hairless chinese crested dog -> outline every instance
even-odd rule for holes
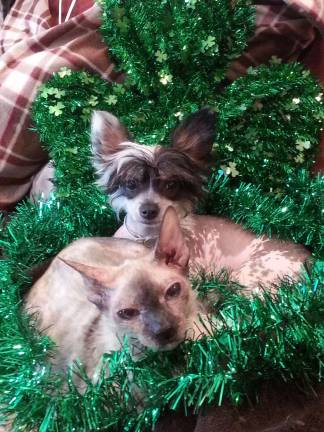
[[[167,208],[172,205],[178,215],[186,244],[190,252],[189,271],[192,275],[201,271],[214,273],[224,268],[230,273],[230,277],[246,287],[246,292],[259,290],[260,284],[275,291],[275,285],[282,277],[297,278],[309,253],[303,246],[270,238],[264,235],[259,237],[235,223],[223,217],[199,216],[193,213],[194,207],[204,191],[204,182],[210,164],[215,132],[215,113],[206,108],[191,115],[180,124],[172,134],[170,147],[141,145],[131,140],[126,129],[115,116],[106,112],[94,112],[92,120],[92,133],[93,162],[97,173],[98,185],[107,193],[111,204],[118,215],[123,212],[126,216],[122,225],[114,236],[140,241],[157,238],[162,218]]]
[[[149,240],[155,241],[158,235],[163,215],[168,207],[173,207],[178,215],[186,243],[190,250],[189,268],[192,275],[198,272],[217,272],[224,268],[230,273],[230,277],[245,286],[247,292],[259,290],[260,284],[275,291],[275,285],[282,277],[297,278],[304,263],[309,256],[309,252],[301,245],[269,238],[264,235],[259,237],[235,223],[223,217],[199,216],[194,214],[194,207],[204,193],[204,184],[210,164],[215,131],[215,113],[206,107],[188,117],[173,131],[170,147],[142,145],[132,141],[125,127],[109,112],[95,111],[92,118],[91,135],[94,167],[98,178],[97,182],[107,195],[110,203],[118,216],[125,214],[123,224],[115,234],[116,237],[126,238],[141,242]],[[47,179],[53,175],[53,168],[47,166],[34,182],[34,193],[42,191],[48,194],[53,185]]]

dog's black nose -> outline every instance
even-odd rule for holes
[[[158,214],[159,212],[159,208],[157,204],[153,203],[145,203],[141,205],[139,210],[140,212],[141,217],[145,218],[143,219],[151,220],[155,218]]]
[[[156,308],[152,308],[148,307],[147,311],[144,311],[141,317],[145,326],[146,331],[158,344],[162,346],[174,341],[177,335],[178,330],[178,326],[175,318],[165,311]]]
[[[171,341],[174,337],[176,333],[176,329],[173,327],[167,327],[169,328],[164,328],[164,329],[154,334],[155,338],[159,344],[165,344]]]

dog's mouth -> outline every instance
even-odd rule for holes
[[[161,215],[159,215],[154,218],[150,219],[146,219],[140,216],[141,215],[136,215],[134,219],[133,218],[133,223],[139,224],[151,227],[160,227],[161,223],[162,223],[162,219]]]
[[[141,219],[140,222],[141,224],[149,226],[157,226],[161,225],[162,220],[161,219],[157,220],[153,219],[155,220],[149,220]]]
[[[178,340],[171,341],[168,343],[163,345],[159,345],[156,349],[156,350],[161,351],[169,351],[175,349],[182,341],[183,343],[183,339],[176,339]]]
[[[139,337],[138,340],[138,346],[141,346],[143,350],[148,349],[155,351],[169,351],[175,349],[178,345],[184,341],[184,338],[175,337],[173,338],[169,341],[165,343],[160,343],[153,339],[149,338],[143,338]]]
[[[166,351],[170,351],[176,348],[179,344],[183,342],[183,339],[178,339],[171,342],[169,342],[165,344],[153,343],[155,342],[146,343],[144,346],[150,350],[157,352],[162,351],[162,352]]]

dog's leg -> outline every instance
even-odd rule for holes
[[[35,175],[33,180],[30,192],[30,197],[34,202],[40,197],[47,200],[52,192],[53,192],[55,188],[53,183],[54,175],[54,168],[50,161],[49,163],[42,168],[39,173]]]

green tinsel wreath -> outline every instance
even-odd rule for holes
[[[224,398],[238,405],[247,396],[258,391],[260,383],[271,379],[297,384],[306,389],[322,381],[324,343],[323,178],[310,176],[308,170],[315,154],[315,146],[323,114],[322,96],[318,84],[297,64],[262,66],[232,84],[222,93],[219,85],[232,58],[241,52],[252,29],[253,11],[247,1],[162,1],[106,0],[101,2],[103,13],[102,33],[119,65],[129,74],[124,84],[110,84],[85,72],[59,71],[40,90],[33,107],[33,117],[39,134],[55,164],[57,192],[47,201],[21,203],[9,222],[2,227],[1,245],[4,257],[0,262],[0,415],[13,421],[13,430],[67,431],[117,430],[142,431],[152,426],[166,407],[198,410],[201,406],[211,403],[221,404]],[[122,119],[139,142],[150,144],[160,142],[167,144],[170,131],[185,114],[193,111],[206,104],[213,106],[218,112],[218,133],[215,145],[215,169],[209,181],[208,196],[199,210],[210,214],[225,215],[258,233],[265,233],[301,243],[310,247],[315,261],[299,283],[283,282],[275,299],[265,295],[265,300],[244,298],[223,275],[213,279],[205,278],[193,282],[201,297],[214,290],[220,299],[212,308],[224,324],[207,339],[185,342],[174,351],[167,353],[149,353],[142,362],[134,364],[126,350],[106,355],[112,375],[106,379],[103,374],[96,384],[91,383],[80,367],[79,372],[89,384],[86,393],[80,396],[71,379],[52,371],[47,357],[56,349],[48,338],[37,331],[36,323],[24,313],[22,306],[23,293],[30,287],[29,269],[55,254],[74,239],[84,236],[111,235],[118,226],[104,194],[94,186],[94,174],[89,161],[89,120],[93,108],[112,111]],[[139,413],[128,378],[130,370],[135,384],[143,389],[147,398],[145,408]]]

